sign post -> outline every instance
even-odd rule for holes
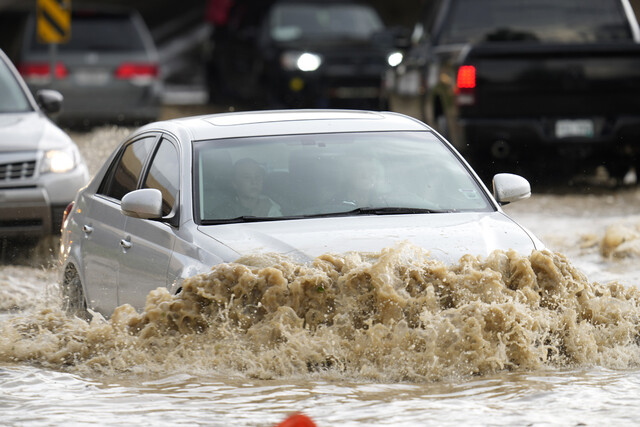
[[[71,0],[37,0],[36,14],[37,30],[37,38],[40,43],[49,44],[50,60],[50,72],[52,83],[56,77],[57,62],[56,60],[57,52],[57,45],[61,43],[65,43],[70,39],[71,33]]]

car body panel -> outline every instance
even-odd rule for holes
[[[325,253],[374,252],[404,242],[429,249],[433,257],[448,263],[456,262],[462,256],[469,253],[473,255],[487,257],[494,249],[507,247],[526,252],[532,248],[532,238],[522,232],[522,228],[501,212],[486,213],[424,214],[416,215],[354,216],[338,218],[329,218],[205,226],[198,227],[199,231],[226,245],[239,256],[253,255],[273,252],[288,255],[303,261],[308,261]],[[229,263],[235,259],[226,259]]]
[[[94,195],[85,199],[88,203],[79,205],[84,214],[82,218],[87,221],[78,221],[78,227],[75,231],[78,237],[81,248],[80,255],[83,260],[82,269],[87,286],[85,291],[89,305],[101,312],[110,312],[118,306],[118,280],[120,265],[120,256],[122,252],[120,241],[125,237],[123,232],[127,217],[121,214],[119,204],[106,198]]]
[[[288,134],[354,132],[362,131],[364,127],[370,131],[426,131],[424,124],[416,119],[407,120],[406,116],[371,111],[311,109],[307,110],[296,110],[295,116],[291,115],[291,110],[276,110],[261,112],[242,112],[231,115],[225,115],[205,116],[177,119],[167,124],[168,130],[184,138],[188,136],[197,141],[208,139],[213,134],[216,139],[231,138],[236,137],[240,133],[244,136],[262,136]],[[152,125],[147,129],[153,129]]]
[[[167,273],[176,237],[174,229],[168,224],[155,221],[129,217],[125,217],[126,221],[124,233],[120,233],[120,240],[117,244],[121,250],[119,255],[118,286],[118,301],[126,302],[138,307],[143,307],[148,292],[158,287],[167,286]],[[130,248],[125,248],[119,243],[123,240],[131,244]]]

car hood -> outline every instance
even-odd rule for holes
[[[433,257],[448,263],[457,262],[462,255],[486,256],[496,249],[513,249],[528,256],[533,249],[543,249],[542,243],[502,212],[486,213],[465,213],[343,217],[217,225],[199,227],[200,231],[231,249],[239,256],[272,253],[286,254],[300,261],[307,261],[325,253],[376,252],[404,241],[428,250]]]
[[[0,114],[0,151],[4,152],[21,151],[34,151],[40,149],[57,148],[70,143],[68,136],[39,112],[29,112],[25,113],[16,113]]]

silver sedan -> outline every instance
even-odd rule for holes
[[[166,287],[174,294],[179,292],[182,280],[224,262],[232,262],[245,255],[276,253],[304,262],[324,253],[373,252],[405,241],[424,248],[443,262],[455,262],[464,254],[485,256],[497,249],[513,249],[526,255],[544,245],[506,215],[499,206],[530,196],[529,182],[518,176],[505,174],[495,175],[493,196],[449,143],[422,122],[396,113],[337,110],[291,110],[219,114],[151,123],[137,130],[115,151],[87,187],[80,191],[65,221],[61,243],[62,287],[66,310],[86,315],[87,308],[109,316],[117,306],[127,303],[138,309],[143,308],[147,294],[156,287]]]

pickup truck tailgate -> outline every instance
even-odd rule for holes
[[[573,117],[577,116],[640,115],[640,46],[633,43],[619,44],[559,45],[541,44],[493,43],[489,45],[479,45],[472,48],[463,60],[464,64],[475,65],[477,75],[474,104],[464,108],[463,116],[490,118],[561,116]]]

